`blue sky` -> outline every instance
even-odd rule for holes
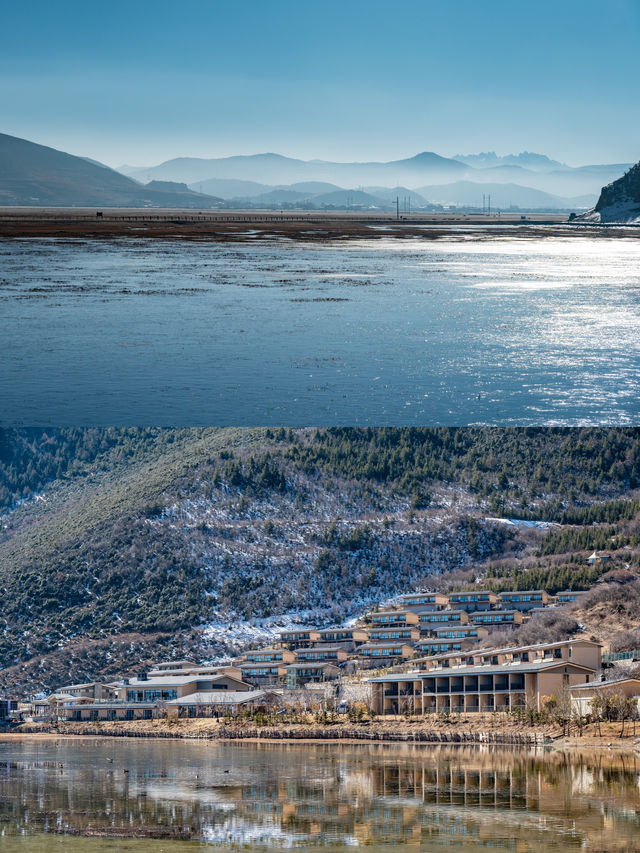
[[[0,130],[112,164],[149,165],[178,155],[211,156],[274,151],[307,159],[394,159],[430,149],[445,155],[491,150],[503,153],[536,150],[573,164],[637,161],[640,157],[640,115],[637,86],[640,37],[640,0],[510,0],[388,0],[324,0],[320,3],[288,0],[217,0],[174,2],[135,0],[102,3],[23,0],[5,7],[0,37]]]

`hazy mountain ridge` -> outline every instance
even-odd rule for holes
[[[509,183],[551,194],[564,199],[590,194],[596,197],[603,184],[619,176],[626,168],[625,164],[619,164],[570,167],[542,155],[527,153],[494,158],[485,154],[464,156],[463,161],[453,158],[444,158],[432,152],[424,152],[413,157],[387,162],[334,162],[319,160],[304,161],[275,154],[246,155],[222,158],[176,158],[152,167],[122,167],[128,175],[147,181],[153,178],[186,182],[193,189],[201,188],[229,198],[223,191],[218,193],[219,181],[251,181],[269,186],[266,191],[310,181],[328,182],[342,187],[364,189],[370,186],[391,187],[401,185],[414,190],[426,185],[447,185],[457,181],[467,181],[479,183]],[[247,198],[258,194],[249,191],[231,195]]]
[[[85,157],[77,157],[28,141],[0,134],[0,205],[210,208],[239,206],[307,208],[394,210],[397,195],[405,213],[410,209],[436,210],[443,205],[482,207],[482,195],[492,195],[492,209],[571,210],[592,205],[603,183],[617,177],[624,166],[567,167],[540,154],[525,153],[500,157],[492,154],[466,155],[466,163],[430,152],[395,161],[341,163],[319,160],[304,161],[274,153],[208,159],[182,157],[151,167],[126,167],[127,176]]]
[[[187,188],[142,187],[139,183],[104,165],[83,157],[79,157],[6,134],[0,134],[0,205],[17,206],[109,206],[156,207],[169,206],[190,208],[219,206],[221,199],[198,194]]]

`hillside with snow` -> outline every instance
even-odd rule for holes
[[[595,223],[613,223],[640,224],[640,162],[628,170],[624,175],[603,188],[597,203],[593,209],[576,218],[576,221],[581,221]]]
[[[635,430],[337,429],[326,430],[196,429],[17,430],[0,432],[0,583],[4,601],[0,622],[0,687],[51,689],[64,683],[139,671],[157,660],[175,656],[208,660],[232,654],[249,645],[272,641],[279,631],[301,623],[321,627],[343,623],[407,590],[494,578],[495,583],[565,588],[594,581],[585,559],[595,549],[612,549],[613,524],[619,524],[615,548],[624,550],[624,561],[637,561],[638,541],[620,525],[639,524],[640,437]]]

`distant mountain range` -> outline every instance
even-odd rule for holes
[[[564,200],[590,195],[592,204],[603,185],[619,177],[631,164],[609,164],[571,167],[542,155],[528,152],[500,157],[492,153],[446,158],[431,152],[424,152],[410,158],[385,162],[353,162],[341,163],[319,160],[305,161],[271,153],[208,159],[198,158],[176,158],[155,166],[143,167],[122,166],[119,170],[130,177],[146,182],[153,179],[185,182],[192,188],[229,198],[238,197],[250,198],[273,189],[300,183],[318,182],[361,189],[372,186],[389,187],[400,185],[414,189],[426,186],[444,185],[464,181],[483,184],[511,184],[544,192]],[[261,184],[260,189],[250,184]]]
[[[144,186],[114,170],[89,159],[75,156],[9,135],[0,134],[0,205],[23,206],[106,206],[205,208],[219,206],[222,200],[201,195],[183,185],[177,187],[154,181],[150,186]]]
[[[449,158],[430,152],[395,161],[341,163],[319,160],[306,161],[269,153],[212,159],[179,158],[151,167],[123,167],[116,171],[90,158],[78,157],[16,137],[0,134],[0,206],[55,206],[156,207],[203,209],[226,207],[336,209],[395,209],[397,196],[404,211],[454,206],[482,207],[482,196],[490,196],[493,209],[551,210],[558,209],[580,210],[595,204],[600,188],[622,175],[629,166],[623,164],[570,167],[540,154],[527,152],[499,157],[493,152]]]

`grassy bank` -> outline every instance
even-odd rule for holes
[[[441,743],[489,743],[531,746],[549,745],[618,748],[640,747],[640,728],[635,732],[632,724],[626,724],[621,736],[621,723],[603,723],[599,731],[596,723],[573,729],[565,736],[560,726],[552,722],[528,725],[505,715],[475,715],[453,719],[393,718],[356,722],[257,724],[252,720],[198,718],[194,719],[102,722],[61,722],[57,724],[25,723],[12,730],[6,737],[34,736],[84,736],[185,739],[278,740],[300,740],[323,741],[340,740]]]

